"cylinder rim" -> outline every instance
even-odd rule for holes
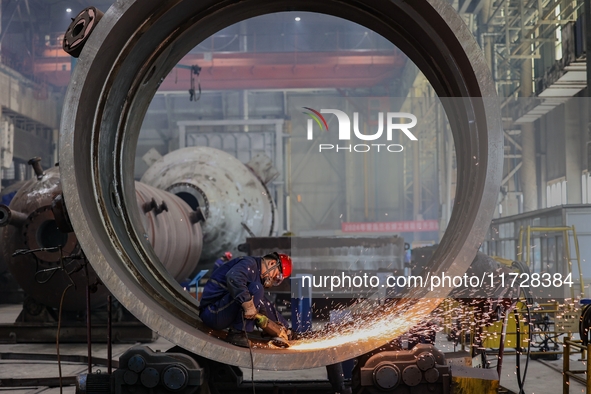
[[[326,13],[365,25],[392,41],[418,65],[441,97],[466,97],[443,104],[450,119],[458,159],[458,183],[456,203],[448,228],[439,247],[433,272],[464,272],[471,262],[486,232],[495,206],[502,167],[502,137],[499,111],[490,74],[475,40],[461,19],[449,5],[440,0],[417,0],[410,2],[382,0],[358,1],[350,0],[317,2],[309,0],[205,1],[176,0],[163,3],[159,0],[121,0],[108,10],[86,45],[69,86],[63,113],[60,145],[60,163],[65,200],[79,241],[100,277],[122,304],[147,325],[172,342],[210,359],[234,365],[249,367],[251,362],[249,352],[217,340],[195,328],[201,326],[195,303],[168,275],[153,264],[155,256],[149,244],[138,235],[139,219],[134,203],[132,167],[127,160],[133,160],[140,122],[160,80],[194,44],[226,26],[253,16],[274,12],[296,10]],[[377,343],[347,343],[336,349],[292,353],[255,349],[256,368],[276,370],[302,369],[335,363],[372,350]],[[433,297],[444,297],[449,289],[441,288]],[[427,296],[425,291],[418,291],[414,297]]]

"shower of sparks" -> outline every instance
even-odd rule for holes
[[[294,342],[289,350],[319,350],[337,347],[346,344],[353,344],[361,346],[372,344],[377,347],[394,339],[407,332],[422,321],[441,303],[441,299],[426,299],[417,300],[407,300],[403,303],[375,309],[375,305],[367,304],[367,312],[356,315],[354,319],[340,324],[331,325],[325,330],[317,333],[310,338]]]
[[[496,311],[502,307],[502,300],[484,299],[465,299],[460,302],[449,299],[442,303],[442,299],[425,298],[417,300],[408,299],[389,306],[377,306],[369,302],[361,303],[357,307],[358,313],[352,314],[350,319],[339,324],[330,324],[323,330],[315,332],[304,339],[293,341],[288,351],[314,351],[337,348],[344,345],[349,345],[361,349],[375,349],[405,334],[412,336],[427,336],[431,333],[445,329],[450,332],[457,344],[461,336],[480,327],[483,331],[481,340],[491,339],[496,343],[500,338],[500,333],[495,330],[486,331],[499,318]],[[522,309],[520,322],[536,333],[533,324]],[[573,310],[577,307],[567,299],[564,304],[559,305],[557,309]],[[532,314],[543,309],[529,304]],[[505,312],[513,317],[515,304]],[[536,346],[536,339],[532,338],[532,346]]]

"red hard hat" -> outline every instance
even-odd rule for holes
[[[224,253],[224,256],[227,258],[225,259],[231,260],[232,258],[233,257],[231,252],[228,251]]]
[[[284,278],[286,278],[290,276],[292,272],[292,261],[291,257],[285,254],[279,253],[278,252],[279,260],[281,265],[281,269],[283,277]]]

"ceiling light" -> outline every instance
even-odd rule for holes
[[[72,9],[71,8],[67,8],[66,11],[67,13],[71,13],[72,11]]]
[[[299,21],[302,19],[299,17],[295,17],[295,21]]]

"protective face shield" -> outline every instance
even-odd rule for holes
[[[279,271],[278,275],[273,278],[272,281],[272,286],[277,286],[281,284],[284,278],[282,273]]]
[[[270,288],[274,286],[281,284],[284,278],[282,273],[280,264],[276,261],[275,265],[269,268],[262,274],[263,282],[263,286],[266,288]],[[271,273],[276,269],[278,270],[278,274],[273,277],[272,278]]]

